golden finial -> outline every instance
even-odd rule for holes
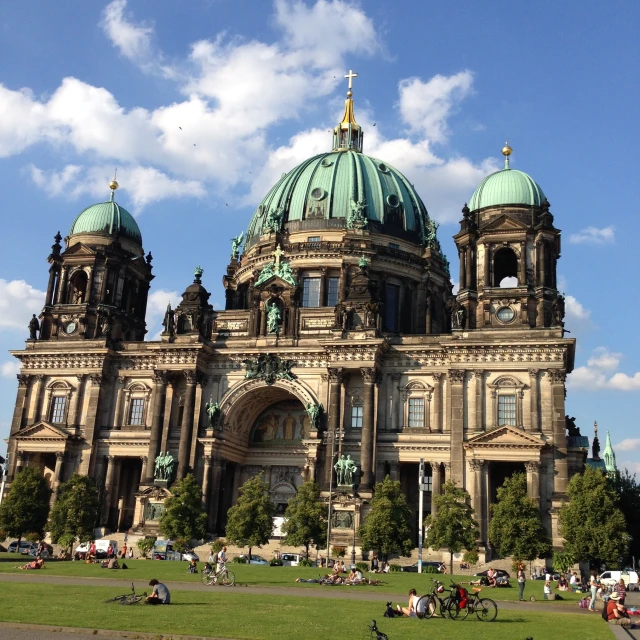
[[[509,157],[512,153],[512,149],[509,145],[507,140],[504,146],[501,151],[501,152],[505,157]]]
[[[119,185],[117,181],[116,182],[117,172],[117,168],[114,172],[114,176],[113,180],[110,181],[109,186],[109,187],[112,191],[112,192],[118,189]]]

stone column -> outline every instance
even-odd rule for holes
[[[203,504],[206,507],[208,497],[210,480],[212,461],[212,455],[204,455],[204,464],[202,482],[202,498]]]
[[[54,290],[55,280],[57,269],[56,265],[52,265],[49,270],[49,277],[46,295],[45,306],[51,306],[53,301]]]
[[[398,467],[399,465],[397,461],[391,461],[390,464],[390,479],[393,481],[397,481],[399,478]]]
[[[207,504],[208,523],[207,528],[211,533],[217,533],[218,521],[217,523],[220,497],[220,485],[223,461],[221,457],[217,456],[212,459],[213,472],[211,482],[209,495],[205,495],[205,500]]]
[[[403,426],[402,423],[402,414],[400,408],[401,403],[400,398],[399,383],[402,375],[398,373],[393,373],[390,375],[391,383],[391,392],[392,406],[391,413],[392,431],[401,431]]]
[[[162,424],[161,420],[162,416],[162,412],[168,378],[167,372],[163,371],[155,370],[153,375],[154,389],[154,397],[152,413],[151,427],[147,457],[152,463],[146,467],[145,482],[152,483],[154,479],[155,466],[155,462],[160,450],[161,428]]]
[[[541,463],[538,461],[529,461],[525,463],[525,467],[527,475],[527,489],[528,497],[534,499],[539,506],[540,503],[540,481],[539,474],[540,476]]]
[[[55,495],[61,483],[61,478],[62,468],[64,460],[64,452],[56,452],[56,460],[54,473],[53,484],[53,495]]]
[[[538,407],[539,399],[539,386],[538,369],[529,369],[528,371],[530,379],[530,388],[529,393],[530,405],[529,409],[530,419],[530,427],[532,432],[536,432],[540,431],[540,427]]]
[[[105,526],[109,519],[111,500],[112,502],[115,465],[115,456],[107,456],[107,466],[105,482],[105,493],[102,508],[102,514],[100,522],[101,526]]]
[[[195,470],[196,464],[198,437],[202,422],[203,407],[206,401],[203,404],[203,393],[208,381],[207,375],[199,374],[197,376],[197,383],[195,395],[194,412],[194,422],[190,447],[189,466]]]
[[[473,278],[473,248],[470,243],[466,249],[466,278],[467,288],[474,289],[476,288]]]
[[[322,307],[326,306],[326,294],[327,272],[327,268],[323,266],[320,270],[320,278],[319,301],[319,306]]]
[[[463,443],[464,439],[463,430],[463,416],[464,394],[463,394],[465,374],[465,370],[449,370],[449,382],[451,389],[451,401],[449,421],[451,434],[450,446],[451,466],[452,478],[460,488],[463,486]]]
[[[142,464],[141,466],[141,470],[140,477],[138,483],[138,487],[140,487],[140,485],[144,484],[146,477],[146,472],[148,461],[148,457],[146,456],[141,456],[140,459]]]
[[[431,514],[436,516],[437,508],[435,502],[435,497],[441,493],[441,487],[440,462],[430,462],[431,467],[432,471],[432,482],[431,505]]]
[[[233,505],[237,500],[239,493],[239,489],[242,484],[246,481],[247,477],[247,468],[244,466],[236,463],[234,466],[234,470],[232,490],[232,497],[231,504]]]
[[[363,406],[363,414],[361,440],[361,452],[360,456],[361,468],[361,477],[360,490],[370,490],[373,485],[372,469],[373,447],[374,415],[374,388],[376,377],[376,371],[374,367],[369,368],[360,368],[364,379]]]
[[[180,480],[186,476],[188,470],[189,450],[194,419],[194,402],[195,396],[196,374],[196,370],[185,370],[186,385],[184,406],[179,445],[177,479]]]
[[[80,374],[76,376],[77,384],[74,392],[72,392],[71,403],[69,414],[68,425],[71,427],[81,425],[81,417],[78,413],[79,402],[82,394],[82,390],[85,376]]]
[[[328,433],[333,434],[330,438],[335,438],[339,431],[340,422],[341,400],[341,386],[344,376],[343,370],[339,368],[328,368],[329,384],[329,407],[327,419],[327,429]],[[331,452],[336,450],[336,444],[331,445],[331,442],[327,442],[326,446],[325,482],[325,486],[328,488],[333,470],[333,461],[331,457]]]
[[[433,392],[432,415],[430,423],[431,425],[431,431],[435,433],[439,433],[443,431],[442,416],[442,373],[433,373],[433,384],[434,388]]]
[[[169,382],[166,388],[165,394],[164,411],[164,416],[162,430],[160,451],[166,451],[168,446],[168,438],[172,417],[173,399],[175,386],[177,383],[176,379],[169,373],[168,378]]]
[[[491,255],[491,251],[490,244],[484,243],[484,288],[492,287],[490,271]]]
[[[519,274],[519,286],[524,286],[527,284],[526,275],[526,243],[522,242],[520,245],[520,251]]]
[[[452,463],[450,462],[444,462],[443,465],[445,473],[445,482],[447,482],[452,479],[451,476],[452,467]]]
[[[484,460],[471,459],[469,464],[473,477],[473,484],[471,504],[475,513],[475,518],[479,525],[479,541],[480,545],[484,544],[487,538],[486,531],[486,519],[484,518],[486,497],[484,493],[485,482],[484,477],[486,475],[487,465]]]
[[[566,374],[565,370],[551,369],[548,372],[551,388],[553,419],[553,436],[555,473],[554,478],[554,494],[564,494],[567,488],[568,478],[567,445],[565,411],[565,386]]]
[[[466,255],[465,248],[461,247],[458,250],[459,254],[460,270],[459,268],[460,279],[459,288],[461,291],[467,287],[467,283],[466,276],[467,275],[466,268]]]
[[[25,455],[23,451],[19,450],[17,451],[16,452],[16,461],[15,472],[16,474],[20,472],[23,467],[25,463]]]
[[[32,376],[23,374],[17,374],[18,388],[16,402],[11,427],[10,435],[13,436],[19,431],[22,426],[26,405],[27,395],[30,379],[31,381]]]
[[[28,420],[28,424],[33,424],[40,418],[40,406],[41,402],[42,386],[45,377],[42,373],[35,376],[35,384],[32,384],[30,398],[30,408]]]
[[[475,388],[475,396],[476,400],[475,409],[476,414],[475,425],[477,431],[484,431],[484,386],[485,382],[484,378],[485,372],[482,370],[474,370]]]

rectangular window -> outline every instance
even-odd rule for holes
[[[50,421],[53,423],[63,423],[65,418],[66,400],[68,399],[64,396],[54,396],[52,399],[50,417]]]
[[[507,425],[516,426],[516,395],[498,395],[498,426]]]
[[[334,307],[338,304],[339,284],[339,277],[329,277],[327,280],[327,307]]]
[[[425,475],[424,478],[423,476],[424,480],[423,486],[425,491],[431,492],[432,490],[432,479],[433,479],[431,475]]]
[[[302,306],[304,307],[315,308],[320,306],[320,278],[303,278],[303,293]]]
[[[425,415],[424,411],[425,407],[424,402],[424,398],[409,398],[409,427],[418,428],[424,428],[425,424]]]
[[[319,236],[311,236],[307,238],[307,242],[310,243],[320,243],[321,241],[321,237]]]
[[[400,287],[397,285],[391,284],[387,284],[386,289],[386,304],[385,308],[386,312],[386,330],[389,331],[394,332],[398,331],[398,307]]]
[[[357,405],[352,407],[351,414],[351,428],[362,428],[363,414],[363,407]]]
[[[131,401],[130,414],[129,425],[143,425],[144,407],[144,398],[133,398]]]

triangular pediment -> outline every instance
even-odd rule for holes
[[[71,434],[56,426],[46,422],[41,421],[20,431],[16,437],[20,440],[65,440],[69,438]]]
[[[532,447],[541,448],[545,445],[544,441],[540,438],[516,428],[504,425],[473,437],[465,443],[465,448],[494,447]]]
[[[482,229],[483,233],[489,231],[527,231],[528,226],[512,218],[506,214],[502,214]]]
[[[293,287],[292,283],[286,281],[278,276],[274,274],[271,278],[255,286],[255,289],[260,290],[268,289],[275,285],[284,289],[289,289]]]
[[[170,491],[164,487],[152,485],[144,488],[139,491],[136,495],[140,497],[145,497],[151,499],[160,500],[164,500],[172,495]]]

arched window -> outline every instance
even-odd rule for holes
[[[69,303],[74,304],[83,304],[86,300],[86,296],[88,280],[87,272],[79,268],[72,276],[70,280],[70,288]]]
[[[498,250],[494,255],[493,284],[494,287],[510,287],[518,285],[518,258],[512,248],[506,247]]]
[[[493,405],[493,418],[495,427],[505,426],[511,426],[519,428],[523,428],[523,401],[525,385],[517,379],[506,376],[498,379],[493,383],[487,385],[491,390],[491,394]]]
[[[408,383],[403,392],[404,406],[404,414],[403,427],[414,429],[426,429],[430,428],[430,422],[429,417],[431,396],[433,388],[419,381],[412,381]]]
[[[148,410],[149,398],[152,390],[144,384],[138,382],[134,382],[124,391],[125,397],[125,424],[133,426],[144,426],[148,423],[146,421]]]
[[[70,399],[73,389],[70,384],[65,381],[54,381],[48,385],[47,389],[48,395],[48,421],[54,424],[66,424]]]

